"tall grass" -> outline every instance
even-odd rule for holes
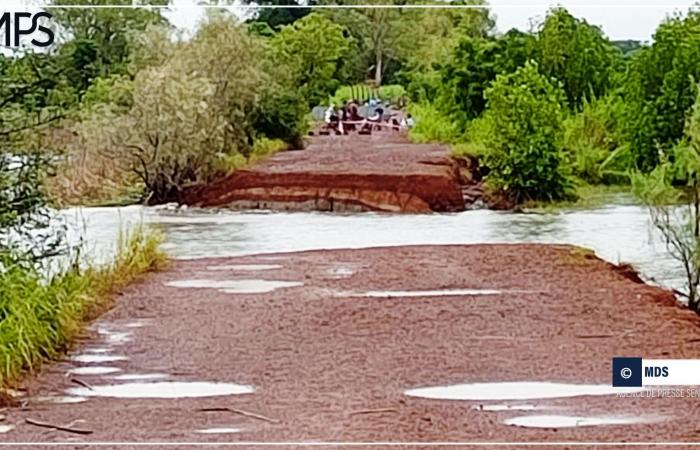
[[[441,143],[454,143],[458,141],[460,137],[457,127],[452,120],[436,108],[433,104],[427,103],[421,103],[417,104],[411,104],[408,109],[415,119],[415,125],[410,132],[409,136],[412,141],[418,143],[426,143],[430,142]]]
[[[150,271],[161,269],[166,264],[166,255],[159,249],[163,235],[153,230],[139,227],[130,232],[120,232],[116,255],[112,263],[103,267],[80,270],[77,264],[46,280],[38,270],[11,263],[8,257],[0,262],[0,393],[17,381],[25,372],[35,372],[44,360],[54,358],[63,353],[79,332],[84,322],[102,312],[110,305],[112,295],[119,289]]]

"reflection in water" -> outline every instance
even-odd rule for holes
[[[432,399],[453,400],[472,400],[477,401],[500,400],[520,400],[560,398],[583,396],[614,395],[622,393],[640,392],[642,388],[623,388],[606,385],[571,384],[547,382],[494,382],[492,383],[477,383],[419,388],[407,390],[405,394],[409,396]]]
[[[117,356],[94,354],[83,354],[79,355],[76,355],[69,358],[73,361],[80,363],[100,363],[122,361],[127,360],[127,358],[123,356]]]
[[[119,372],[122,370],[116,367],[96,366],[89,366],[85,367],[80,367],[69,370],[68,374],[79,375],[101,375]]]
[[[533,428],[556,428],[573,427],[590,426],[646,424],[659,422],[665,419],[659,416],[637,416],[615,417],[592,417],[549,415],[535,415],[533,416],[524,416],[507,419],[502,423],[508,425]]]
[[[646,277],[674,287],[682,287],[683,274],[680,266],[667,255],[664,246],[651,226],[646,207],[621,204],[592,209],[542,214],[523,214],[482,210],[450,214],[400,215],[365,213],[343,215],[326,213],[279,213],[220,211],[189,209],[183,212],[159,210],[137,206],[118,208],[87,208],[65,210],[66,214],[75,225],[71,235],[75,241],[82,232],[91,256],[98,261],[106,261],[112,253],[119,226],[129,227],[142,221],[159,225],[167,234],[166,248],[175,258],[190,258],[244,255],[329,248],[352,248],[416,244],[454,244],[538,242],[545,243],[569,243],[594,249],[599,256],[614,263],[623,262],[633,263]]]
[[[277,289],[300,286],[304,283],[298,282],[291,282],[283,281],[247,279],[237,280],[217,280],[195,279],[193,280],[178,280],[166,283],[167,286],[182,288],[195,288],[200,289],[204,288],[217,289],[225,293],[242,294],[265,293],[271,292]]]
[[[70,388],[65,391],[72,395],[83,397],[89,397],[93,396],[100,397],[127,398],[186,398],[220,396],[254,393],[253,387],[235,384],[206,382],[151,382],[149,383],[129,383],[110,385],[97,385],[89,387]]]
[[[381,298],[397,298],[420,297],[443,296],[467,296],[490,295],[500,295],[503,291],[491,289],[444,289],[442,290],[406,291],[389,291],[391,290],[381,291],[353,292],[339,292],[335,295],[345,297],[358,297]]]
[[[227,427],[220,427],[218,428],[211,428],[196,430],[197,433],[204,434],[219,434],[238,433],[242,431],[243,430],[239,428]]]

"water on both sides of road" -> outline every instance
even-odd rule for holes
[[[69,238],[76,243],[82,240],[93,262],[107,262],[113,254],[118,232],[140,223],[153,224],[164,231],[167,239],[164,248],[174,259],[233,256],[309,250],[428,244],[529,243],[548,243],[571,244],[593,249],[599,257],[614,263],[624,262],[633,264],[649,282],[682,289],[684,276],[680,265],[667,254],[664,244],[651,224],[647,208],[629,204],[629,197],[618,196],[605,206],[584,210],[566,210],[556,213],[518,213],[481,210],[450,214],[398,215],[371,213],[339,214],[313,212],[298,213],[187,209],[181,210],[135,206],[107,208],[75,208],[62,211],[69,225]],[[266,269],[274,268],[278,259],[272,256]],[[209,270],[223,270],[214,266]]]

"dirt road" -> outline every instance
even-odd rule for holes
[[[306,150],[281,152],[243,170],[239,170],[216,182],[186,191],[183,201],[188,204],[246,209],[349,211],[364,211],[409,212],[413,213],[462,211],[465,207],[459,165],[450,156],[450,147],[436,144],[411,144],[403,134],[379,133],[371,136],[350,135],[346,136],[314,136]]]
[[[151,442],[294,441],[374,442],[379,441],[698,441],[700,434],[692,418],[700,417],[700,398],[657,398],[592,395],[558,398],[522,398],[521,385],[480,386],[466,397],[495,396],[503,399],[444,400],[405,395],[408,389],[467,383],[502,382],[550,382],[593,385],[593,390],[610,385],[612,356],[642,356],[650,358],[700,358],[700,336],[697,316],[674,305],[670,293],[634,281],[612,266],[574,247],[534,245],[477,245],[473,246],[425,246],[323,251],[175,262],[170,270],[153,276],[123,292],[114,308],[93,325],[93,336],[80,344],[69,360],[48,367],[41,376],[29,382],[25,408],[10,409],[3,424],[16,427],[0,437],[1,441],[147,441]],[[202,382],[233,383],[212,388],[233,394],[198,398],[93,398],[109,384],[138,383],[113,395],[159,395],[162,382]],[[506,424],[541,415],[572,416],[585,420],[614,418],[614,425],[532,428]],[[89,436],[49,430],[25,423],[26,418],[93,431]],[[40,397],[63,395],[68,388],[88,399],[80,403],[53,404]],[[66,373],[87,367],[112,367],[117,371],[102,374]],[[203,386],[183,384],[168,392],[180,395]],[[91,355],[124,359],[90,363]],[[113,377],[142,375],[138,382]]]

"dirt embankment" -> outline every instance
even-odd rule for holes
[[[465,209],[459,165],[449,156],[449,148],[444,146],[412,144],[398,134],[377,134],[370,136],[316,136],[305,150],[280,153],[248,169],[238,171],[210,185],[192,188],[185,192],[183,200],[185,204],[209,207],[226,207],[238,209],[309,210],[334,211],[379,211],[412,213],[461,211]]]
[[[611,385],[611,357],[700,358],[698,317],[677,305],[669,292],[634,281],[613,266],[573,247],[556,245],[475,245],[471,246],[421,246],[322,251],[179,261],[172,268],[124,291],[115,307],[95,327],[127,331],[125,336],[96,333],[76,350],[77,354],[118,358],[100,365],[115,367],[116,374],[73,375],[99,391],[104,385],[127,383],[113,377],[160,374],[168,381],[238,383],[254,387],[254,393],[200,398],[89,398],[82,403],[50,404],[36,399],[78,387],[65,373],[93,364],[67,361],[51,366],[28,386],[27,408],[6,410],[4,424],[17,427],[0,437],[3,442],[69,441],[186,442],[202,441],[295,442],[551,442],[698,441],[700,434],[689,418],[700,417],[700,400],[690,397],[619,397],[614,394],[519,400],[455,400],[440,400],[407,396],[405,389],[465,383],[496,382],[546,382]],[[507,424],[509,420],[537,415],[654,418],[648,422],[568,427],[524,428]],[[47,430],[24,423],[26,418],[94,431],[85,436]],[[285,281],[287,287],[262,292],[249,280]],[[187,280],[197,280],[198,288],[176,287]],[[225,429],[222,434],[200,434],[199,429]],[[249,412],[272,420],[232,412],[223,407]],[[136,320],[141,326],[128,328]]]

